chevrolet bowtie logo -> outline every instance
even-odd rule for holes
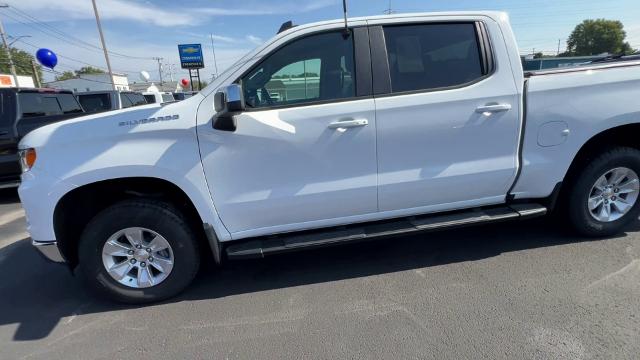
[[[182,51],[184,53],[190,54],[197,53],[198,51],[198,49],[194,47],[189,47],[187,48],[183,48]]]

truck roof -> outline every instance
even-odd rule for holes
[[[357,17],[348,17],[346,21],[351,22],[373,20],[393,19],[415,17],[437,17],[460,16],[467,16],[472,17],[481,16],[485,16],[493,18],[508,17],[507,13],[503,11],[448,11],[446,12],[427,12],[405,13],[397,13],[384,15],[380,15]],[[343,23],[345,19],[341,18],[339,19],[334,19],[298,25],[294,25],[290,28],[277,34],[283,36],[291,32],[309,28],[337,23]]]
[[[111,93],[126,93],[126,94],[130,93],[134,93],[141,94],[141,92],[128,90],[95,90],[97,91],[79,92],[75,94],[79,96],[82,95],[102,94]]]
[[[32,93],[68,93],[72,94],[74,93],[70,90],[63,89],[47,88],[18,88],[12,87],[14,88],[1,88],[0,91],[9,91],[19,93],[23,93],[27,92]]]

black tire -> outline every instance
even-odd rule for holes
[[[567,207],[568,217],[572,225],[580,234],[591,237],[601,237],[610,236],[621,232],[623,228],[638,218],[640,211],[640,199],[636,200],[632,208],[623,216],[615,221],[607,222],[597,221],[590,213],[587,201],[591,190],[596,181],[608,171],[618,167],[626,167],[640,175],[640,151],[636,149],[627,147],[616,147],[605,151],[591,159],[569,185],[567,201]]]
[[[180,212],[168,204],[152,200],[139,199],[120,202],[102,211],[91,220],[82,233],[79,244],[79,258],[78,273],[83,278],[90,288],[98,293],[118,302],[137,304],[160,301],[176,295],[182,291],[190,284],[197,273],[200,262],[200,258],[196,238],[187,221]],[[157,285],[146,288],[133,288],[121,284],[109,275],[102,262],[102,250],[105,243],[110,236],[121,230],[130,227],[143,227],[154,231],[164,237],[172,248],[174,259],[173,268],[166,279]]]

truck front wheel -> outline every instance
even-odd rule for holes
[[[638,198],[640,191],[640,151],[634,148],[618,147],[609,150],[592,159],[570,185],[569,194],[568,215],[573,226],[582,234],[588,236],[608,236],[620,232],[624,226],[637,219],[640,212],[640,202]]]
[[[90,287],[116,301],[128,303],[142,303],[158,301],[176,295],[189,285],[197,273],[200,259],[194,234],[188,224],[179,211],[165,203],[149,200],[129,200],[114,205],[104,210],[94,217],[84,230],[79,243],[79,272]]]

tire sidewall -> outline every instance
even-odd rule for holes
[[[86,227],[81,237],[79,249],[79,263],[80,273],[93,288],[117,301],[133,303],[139,303],[157,301],[175,295],[184,289],[191,281],[195,275],[199,262],[198,254],[192,234],[182,219],[166,207],[153,204],[125,204],[116,205],[98,214]],[[171,272],[166,279],[159,284],[148,288],[131,288],[119,283],[109,275],[103,263],[102,256],[103,246],[110,236],[121,230],[130,227],[142,227],[153,231],[163,236],[171,246],[174,257],[174,264]]]
[[[601,222],[597,220],[592,216],[588,207],[588,198],[592,188],[598,179],[603,175],[614,168],[625,167],[630,169],[640,176],[640,151],[629,148],[617,148],[593,160],[576,181],[570,199],[570,217],[577,229],[586,235],[601,236],[611,235],[621,231],[621,228],[637,218],[640,213],[640,198],[637,199],[631,210],[617,220],[610,222]]]

